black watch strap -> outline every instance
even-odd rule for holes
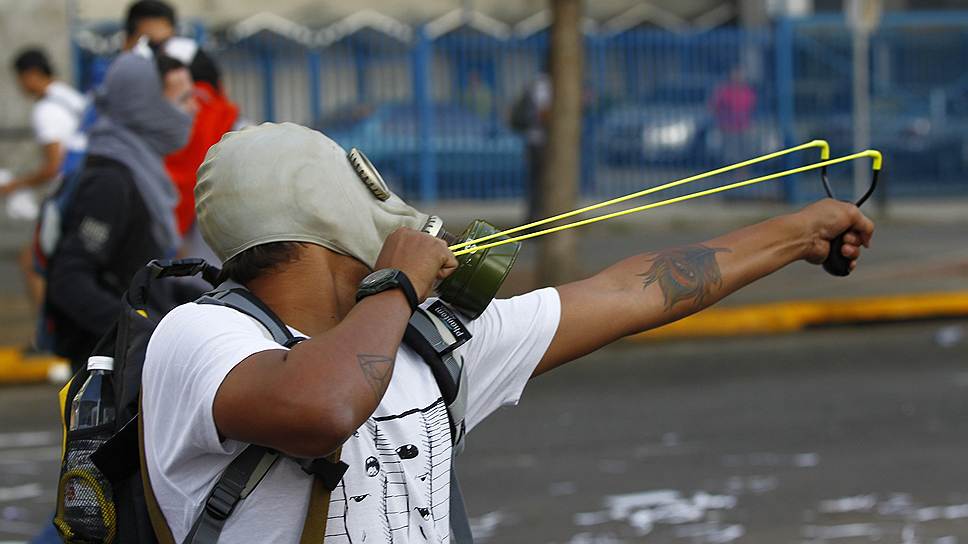
[[[411,312],[415,312],[419,305],[418,297],[416,291],[411,282],[404,272],[398,271],[396,275],[396,279],[399,287],[405,295],[411,307]]]
[[[393,270],[394,274],[390,277],[376,285],[368,288],[362,288],[356,292],[356,300],[359,301],[368,296],[392,289],[399,288],[404,294],[411,308],[411,312],[415,312],[419,305],[419,300],[415,288],[405,273],[399,270]]]

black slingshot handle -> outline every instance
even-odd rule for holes
[[[830,274],[835,276],[842,277],[850,275],[850,260],[842,254],[842,249],[844,242],[844,234],[839,235],[830,242],[830,249],[828,255],[822,264],[823,269]]]
[[[825,260],[822,264],[823,269],[833,276],[844,277],[850,275],[850,264],[851,260],[844,256],[842,252],[845,232],[831,240],[828,254]],[[860,207],[872,194],[877,184],[879,170],[873,170],[871,185],[861,198],[856,202],[856,206]],[[821,168],[821,178],[826,192],[831,198],[835,198],[827,177],[826,167]]]

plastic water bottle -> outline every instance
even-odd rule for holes
[[[93,356],[88,359],[89,376],[72,399],[69,431],[67,437],[67,452],[64,459],[59,486],[59,497],[62,501],[54,522],[66,542],[112,543],[116,522],[116,511],[113,502],[111,485],[92,461],[91,456],[100,446],[113,435],[114,429],[110,424],[116,417],[112,380],[114,361],[112,357]]]
[[[89,377],[81,387],[72,401],[70,431],[103,425],[115,419],[115,406],[112,379],[114,358],[105,356],[91,356],[88,361]]]

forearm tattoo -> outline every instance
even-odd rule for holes
[[[699,244],[663,250],[650,255],[651,265],[646,272],[636,275],[642,278],[643,289],[657,282],[663,294],[666,308],[671,308],[680,301],[690,301],[701,306],[717,287],[722,285],[722,279],[715,255],[721,252],[731,252],[729,248],[712,248]]]
[[[362,354],[358,354],[357,359],[365,379],[372,389],[378,402],[382,399],[390,380],[392,373],[393,359],[380,355]]]

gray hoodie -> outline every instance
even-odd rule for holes
[[[164,98],[161,80],[153,60],[134,53],[123,53],[110,65],[104,82],[97,92],[95,99],[98,117],[89,135],[88,153],[116,160],[128,168],[151,216],[153,225],[152,231],[159,245],[172,254],[179,247],[180,239],[173,211],[179,197],[165,169],[163,161],[164,156],[184,146],[188,141],[192,119]]]

